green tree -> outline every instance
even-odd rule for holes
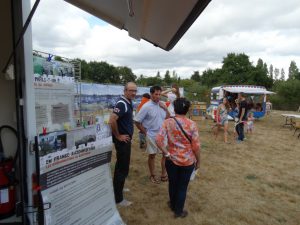
[[[275,95],[271,95],[271,100],[273,104],[274,108],[282,110],[297,110],[300,104],[300,91],[299,93],[300,87],[300,80],[295,79],[295,80],[288,79],[287,81],[278,81],[275,83],[274,90],[276,93]]]
[[[251,69],[253,70],[249,72],[250,76],[249,77],[248,84],[265,86],[267,88],[271,88],[273,84],[273,80],[268,76],[268,71],[266,62],[265,64],[262,59],[259,59],[255,68]]]
[[[200,71],[194,71],[194,72],[191,77],[191,79],[197,82],[200,82],[201,78],[199,72]]]
[[[118,74],[120,75],[120,79],[121,83],[126,84],[127,82],[131,82],[136,80],[137,77],[136,76],[132,71],[131,69],[125,66],[123,67],[117,67]]]
[[[172,72],[172,78],[176,83],[178,80],[178,75],[174,69]]]
[[[274,74],[274,71],[272,63],[269,68],[269,75],[273,82],[274,76],[273,78]]]
[[[297,66],[295,61],[291,61],[289,68],[288,77],[288,79],[292,79],[292,80],[297,78],[299,74],[299,70]]]
[[[169,70],[167,70],[164,77],[164,81],[166,85],[170,85],[172,82],[172,81]]]
[[[179,75],[176,83],[178,83],[178,85],[181,81],[181,77]]]
[[[253,70],[253,66],[249,60],[249,56],[243,53],[240,54],[230,53],[223,60],[223,64],[222,69],[224,81],[227,83],[240,84],[247,84],[249,79],[249,75],[252,70]]]
[[[64,62],[66,61],[61,57],[59,56],[56,56],[55,55],[54,60]]]
[[[296,77],[296,79],[300,80],[300,73],[299,71]]]
[[[285,72],[283,68],[281,70],[281,75],[280,80],[283,81],[285,80]]]
[[[89,76],[92,81],[98,83],[113,83],[117,84],[121,82],[120,76],[117,69],[113,66],[107,63],[108,62],[103,62],[91,61],[89,64],[89,72],[90,76]]]
[[[182,87],[186,90],[191,86],[192,86],[195,81],[190,79],[182,79],[179,84],[180,87]]]
[[[215,69],[217,70],[208,69],[203,72],[201,78],[201,84],[205,86],[211,87],[223,84],[225,79],[224,80],[223,74],[224,74],[222,69]],[[232,82],[228,81],[228,85],[229,84]]]
[[[278,80],[279,78],[279,74],[280,72],[278,68],[275,68],[274,72],[275,80]]]
[[[161,79],[161,76],[159,71],[156,76],[156,78]]]
[[[151,86],[158,85],[162,86],[162,82],[163,83],[161,78],[157,76],[155,77],[147,77],[146,80],[146,86]]]
[[[262,69],[264,67],[264,63],[262,59],[259,58],[257,62],[256,68],[258,68]]]
[[[137,84],[141,86],[146,86],[147,84],[147,79],[143,76],[145,75],[141,74],[136,81]]]

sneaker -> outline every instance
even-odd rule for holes
[[[188,214],[188,212],[184,210],[179,214],[175,213],[174,216],[176,218],[185,218]]]
[[[125,188],[124,187],[123,192],[130,192],[130,189],[129,188]]]
[[[124,200],[116,204],[119,206],[124,207],[126,207],[132,205],[132,202],[129,201],[125,199],[122,199]]]
[[[237,140],[236,143],[239,144],[243,142],[241,140]]]

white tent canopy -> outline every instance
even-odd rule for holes
[[[265,87],[261,86],[249,85],[223,85],[225,86],[220,86],[212,88],[211,92],[214,93],[219,93],[221,89],[222,91],[224,90],[231,93],[237,93],[254,94],[275,94],[275,92],[268,91]]]
[[[261,86],[247,85],[234,85],[230,86],[223,86],[223,90],[228,91],[226,92],[237,93],[254,94],[275,94],[274,92],[268,91],[267,91],[265,87]]]
[[[203,11],[211,0],[131,0],[65,0],[68,2],[121,29],[127,30],[130,36],[138,40],[143,39],[165,50],[171,50]]]

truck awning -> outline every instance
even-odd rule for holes
[[[115,26],[121,29],[127,30],[129,35],[130,36],[138,40],[143,39],[167,51],[171,50],[177,43],[207,6],[211,0],[132,0],[64,0]]]
[[[267,88],[260,86],[247,86],[242,85],[240,86],[224,86],[223,89],[224,90],[228,92],[235,93],[255,94],[275,94],[275,92],[272,92],[265,89]]]

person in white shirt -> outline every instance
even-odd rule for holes
[[[154,86],[150,88],[150,94],[151,100],[144,104],[143,106],[134,118],[135,124],[138,129],[144,134],[146,135],[146,139],[147,145],[146,150],[148,154],[148,163],[150,174],[150,181],[157,184],[161,181],[168,181],[167,173],[165,166],[165,158],[163,155],[161,162],[162,171],[160,181],[155,175],[155,158],[156,154],[160,152],[160,151],[156,144],[155,140],[156,136],[160,129],[165,119],[170,115],[166,106],[163,102],[160,101],[161,93],[161,86]]]
[[[171,88],[161,92],[161,95],[167,97],[167,101],[169,102],[168,110],[170,114],[171,117],[173,117],[175,116],[174,107],[174,102],[178,97],[179,99],[180,95],[179,88],[177,84],[172,84]]]
[[[269,115],[272,109],[272,103],[268,100],[267,99],[266,106],[266,111],[267,115]]]

